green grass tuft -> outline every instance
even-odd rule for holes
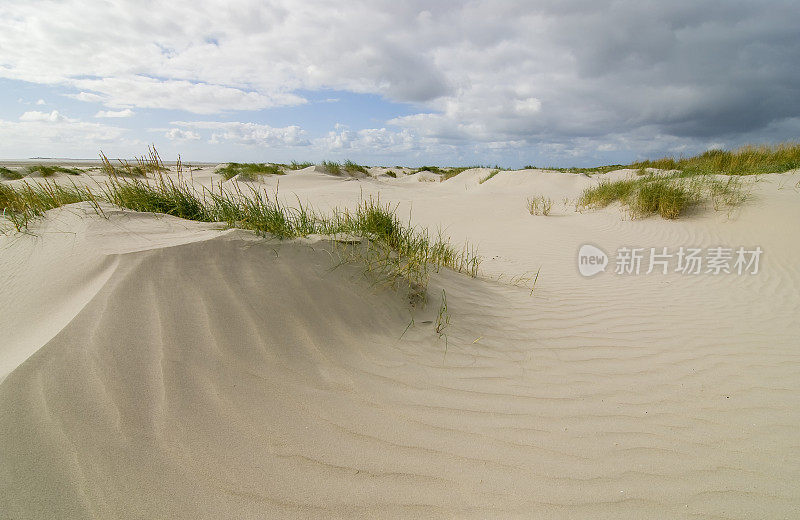
[[[238,175],[238,180],[245,181],[256,181],[260,175],[284,175],[284,172],[279,165],[263,163],[230,163],[220,168],[216,172],[223,176],[227,181]]]
[[[82,171],[75,168],[70,168],[54,165],[46,165],[41,164],[37,165],[33,165],[26,168],[29,175],[35,174],[39,174],[43,177],[51,177],[58,173],[65,173],[71,175],[80,175]]]
[[[741,180],[730,178],[725,182],[711,175],[698,174],[689,176],[680,172],[664,175],[655,175],[651,173],[640,174],[637,178],[614,181],[603,181],[596,186],[585,189],[577,203],[578,208],[601,208],[618,201],[628,208],[635,219],[657,214],[666,219],[675,219],[693,206],[705,201],[711,201],[715,209],[719,210],[725,207],[734,207],[745,201],[747,197]]]
[[[496,169],[490,173],[485,177],[479,180],[479,184],[482,184],[486,182],[492,178],[496,175],[501,171],[500,169]]]
[[[527,199],[526,206],[531,215],[541,215],[546,216],[550,213],[552,206],[552,200],[541,195],[533,197]]]
[[[322,161],[322,165],[330,174],[335,175],[342,175],[342,168],[340,163],[332,161]]]
[[[16,170],[14,170],[4,167],[0,167],[0,178],[7,180],[17,180],[23,178],[23,174]]]
[[[348,175],[354,176],[360,173],[365,175],[369,175],[369,171],[365,167],[358,164],[349,160],[346,160],[343,165],[344,170]]]
[[[710,174],[739,175],[750,175],[772,173],[780,173],[800,168],[800,143],[794,142],[788,142],[775,145],[748,145],[732,150],[710,150],[697,156],[686,158],[665,157],[660,159],[635,162],[631,166],[635,168],[654,168],[664,170],[680,170],[685,175]]]
[[[113,177],[96,191],[88,187],[72,185],[67,187],[48,182],[13,186],[0,184],[0,210],[18,231],[23,231],[31,220],[54,208],[75,202],[88,201],[100,212],[99,202],[107,202],[136,211],[160,213],[197,221],[226,223],[229,227],[245,229],[282,238],[293,238],[316,234],[332,236],[354,236],[362,238],[361,245],[341,248],[338,252],[343,262],[356,261],[363,265],[366,273],[378,280],[396,287],[402,281],[408,285],[412,302],[424,301],[431,269],[446,267],[476,277],[481,258],[467,246],[458,250],[440,233],[434,237],[399,220],[396,209],[375,199],[362,200],[355,210],[333,210],[331,214],[321,215],[307,207],[287,208],[263,191],[252,188],[246,193],[236,184],[233,191],[222,189],[212,191],[204,188],[199,191],[189,182],[160,175],[153,181],[127,177]]]
[[[293,160],[293,161],[286,167],[292,170],[298,170],[307,168],[314,165],[313,163],[309,162],[297,162]]]

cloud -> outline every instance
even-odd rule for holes
[[[67,118],[61,114],[56,110],[51,111],[53,112],[30,111],[23,113],[19,118],[20,121],[27,122],[42,122],[53,123],[67,121],[74,121]]]
[[[384,128],[364,129],[353,131],[342,125],[336,125],[335,130],[331,131],[325,136],[316,140],[315,145],[323,150],[332,151],[354,150],[361,153],[366,152],[397,154],[395,153],[418,151],[424,148],[426,143],[408,130],[395,131]]]
[[[17,158],[33,156],[96,157],[98,146],[127,146],[137,150],[142,144],[126,139],[127,130],[112,126],[95,123],[89,123],[63,117],[55,111],[53,113],[29,112],[17,121],[0,120],[0,156],[12,158]]]
[[[97,93],[92,99],[101,100],[107,107],[120,108],[137,107],[141,108],[180,109],[199,114],[212,114],[232,110],[258,110],[271,107],[302,104],[307,101],[299,95],[281,92],[263,93],[220,85],[182,80],[164,80],[141,76],[126,76],[122,77],[95,79],[78,79],[68,81],[71,85]]]
[[[69,97],[76,99],[80,101],[94,103],[103,102],[105,98],[97,94],[86,92],[81,91],[80,93],[76,94],[65,94]]]
[[[125,109],[117,111],[99,111],[95,114],[94,118],[125,118],[133,116],[134,112],[130,109]]]
[[[587,151],[627,150],[660,138],[664,149],[676,145],[698,148],[714,142],[735,143],[744,139],[797,137],[800,110],[800,68],[787,65],[800,61],[800,40],[796,36],[800,14],[791,0],[748,2],[675,0],[667,2],[561,0],[445,2],[396,2],[356,0],[344,4],[321,1],[261,0],[177,0],[153,10],[149,5],[76,0],[45,4],[43,0],[7,0],[0,4],[0,19],[8,21],[0,35],[3,54],[2,77],[74,88],[75,98],[117,110],[144,108],[179,110],[208,115],[236,111],[252,111],[305,103],[304,91],[337,90],[375,95],[413,107],[415,113],[391,119],[394,130],[371,129],[364,135],[335,130],[325,146],[402,147],[407,135],[419,146],[508,149],[526,146],[556,154],[563,147]],[[214,130],[217,141],[256,142],[273,140],[272,131],[238,125]]]
[[[201,138],[199,133],[191,130],[183,130],[179,128],[172,128],[166,131],[165,136],[170,140],[176,141],[197,140]]]
[[[45,100],[40,98],[41,99],[37,100],[35,104],[38,105],[46,105],[46,104]]]
[[[214,143],[227,142],[244,145],[279,146],[307,146],[311,144],[306,137],[306,132],[298,126],[290,126],[278,128],[263,124],[240,122],[194,121],[190,122],[182,121],[175,121],[169,124],[179,127],[195,130],[204,130],[212,132],[209,142]]]

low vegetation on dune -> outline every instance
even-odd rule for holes
[[[552,208],[552,199],[546,197],[542,195],[527,198],[526,205],[528,210],[531,215],[537,215],[548,216]]]
[[[348,174],[352,176],[359,174],[369,175],[369,171],[365,167],[354,162],[349,160],[346,160],[343,165],[344,171]]]
[[[332,161],[323,161],[322,165],[331,175],[342,175],[346,174],[350,176],[357,176],[358,174],[369,175],[368,170],[363,166],[349,160],[347,160],[343,163]]]
[[[303,162],[291,161],[291,163],[285,166],[289,169],[292,170],[299,170],[307,168],[314,165],[313,163],[309,162]]]
[[[121,159],[117,159],[117,164],[114,164],[101,150],[100,155],[101,164],[100,169],[101,173],[110,177],[118,177],[122,176],[133,177],[145,177],[150,174],[161,173],[168,171],[156,149],[155,146],[150,146],[146,155],[135,158],[133,162]]]
[[[442,168],[434,166],[423,166],[411,172],[412,174],[417,173],[424,171],[429,171],[440,176],[440,181],[445,181],[473,167],[462,167]]]
[[[731,151],[723,150],[711,150],[690,158],[679,158],[669,157],[632,163],[631,168],[653,168],[663,170],[679,170],[685,175],[710,174],[735,175],[750,175],[772,173],[780,173],[800,168],[800,143],[792,142],[773,145],[748,145]]]
[[[485,177],[479,180],[479,184],[483,184],[491,179],[501,171],[500,169],[496,169],[491,172]]]
[[[475,251],[467,246],[460,249],[453,246],[441,233],[435,236],[404,223],[397,216],[396,209],[375,199],[362,200],[354,210],[335,210],[323,215],[304,205],[294,208],[282,206],[276,198],[254,188],[244,193],[237,185],[232,191],[221,187],[217,190],[199,189],[187,181],[160,175],[151,180],[133,178],[113,177],[98,188],[74,185],[65,186],[47,181],[40,183],[25,183],[16,186],[0,185],[0,210],[17,231],[24,231],[30,221],[48,210],[72,203],[85,201],[91,203],[98,213],[102,214],[101,201],[140,212],[161,213],[196,221],[223,223],[230,227],[245,229],[282,238],[294,238],[317,234],[344,238],[343,242],[350,245],[337,248],[343,262],[359,261],[374,279],[396,286],[404,280],[411,289],[410,296],[414,302],[423,301],[431,269],[448,268],[476,277],[480,261]],[[359,245],[352,245],[352,236],[361,239]]]
[[[732,177],[722,180],[710,175],[698,175],[688,176],[678,173],[660,175],[649,173],[645,173],[637,178],[614,181],[602,181],[598,185],[585,189],[577,202],[577,208],[601,208],[618,201],[629,210],[633,218],[641,218],[656,214],[667,219],[676,219],[692,206],[709,200],[717,210],[738,205],[746,200],[747,194],[740,178]]]
[[[23,174],[16,170],[14,170],[4,167],[0,167],[0,178],[7,180],[15,180],[23,178]]]
[[[321,166],[327,170],[329,174],[336,175],[342,175],[342,168],[340,163],[333,161],[322,161]]]
[[[685,176],[705,174],[732,175],[752,175],[772,173],[780,173],[800,168],[800,142],[787,142],[774,145],[747,145],[731,150],[714,149],[692,157],[664,157],[659,159],[639,161],[627,165],[619,164],[580,168],[556,168],[552,167],[543,169],[570,173],[599,174],[622,169],[637,169],[644,172],[648,169],[671,171],[676,170]],[[536,169],[536,166],[528,165],[522,169]]]
[[[285,173],[279,165],[268,163],[233,163],[229,163],[215,171],[228,180],[238,175],[237,179],[244,181],[254,181],[258,180],[259,176],[266,175],[284,175]]]
[[[82,171],[76,168],[69,168],[56,165],[46,165],[40,164],[27,167],[27,171],[29,175],[33,175],[37,174],[43,177],[49,177],[53,176],[57,173],[64,173],[70,175],[80,175]]]

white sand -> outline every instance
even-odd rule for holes
[[[418,181],[425,174],[355,180],[307,170],[264,180],[290,206],[298,199],[320,209],[353,206],[361,196],[378,195],[420,224],[478,246],[484,258],[482,280],[444,271],[432,279],[430,304],[412,316],[403,295],[371,285],[355,264],[331,270],[330,246],[322,240],[279,241],[169,217],[107,209],[105,220],[83,204],[57,209],[31,226],[31,235],[0,236],[0,458],[0,517],[5,518],[411,518],[793,518],[800,509],[800,250],[798,174],[769,175],[754,186],[752,200],[730,214],[707,208],[677,221],[625,219],[617,207],[582,213],[561,202],[604,177],[534,171],[501,173],[479,184],[491,170],[470,170],[443,183]],[[759,246],[764,250],[758,275],[579,275],[575,255],[584,242],[614,253],[618,247]],[[446,342],[432,330],[443,288],[451,315]],[[530,216],[524,199],[540,193],[555,200],[550,217]],[[506,283],[512,277],[542,268],[535,292]],[[221,182],[208,170],[193,175],[199,185]]]

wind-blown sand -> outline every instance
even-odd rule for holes
[[[32,224],[29,234],[0,235],[0,518],[394,518],[793,518],[800,507],[800,251],[798,174],[769,174],[753,185],[752,200],[730,213],[707,208],[677,221],[625,219],[618,207],[582,213],[560,202],[605,177],[538,171],[502,172],[480,185],[490,170],[470,170],[440,184],[412,176],[347,179],[308,170],[266,179],[262,185],[292,206],[299,200],[319,210],[355,205],[361,196],[378,195],[416,223],[478,246],[484,259],[479,280],[445,271],[433,276],[428,306],[413,311],[402,294],[371,283],[356,264],[333,268],[331,245],[325,240],[282,241],[170,217],[105,208],[105,219],[84,203],[58,209]],[[613,253],[619,247],[760,247],[764,250],[758,275],[615,275],[611,271],[586,279],[577,270],[577,249],[587,242]],[[541,193],[554,199],[551,216],[530,216],[524,199]],[[443,338],[433,331],[443,288],[452,320]],[[542,269],[534,291],[507,283],[515,276]],[[222,182],[208,170],[193,175],[198,185]]]

